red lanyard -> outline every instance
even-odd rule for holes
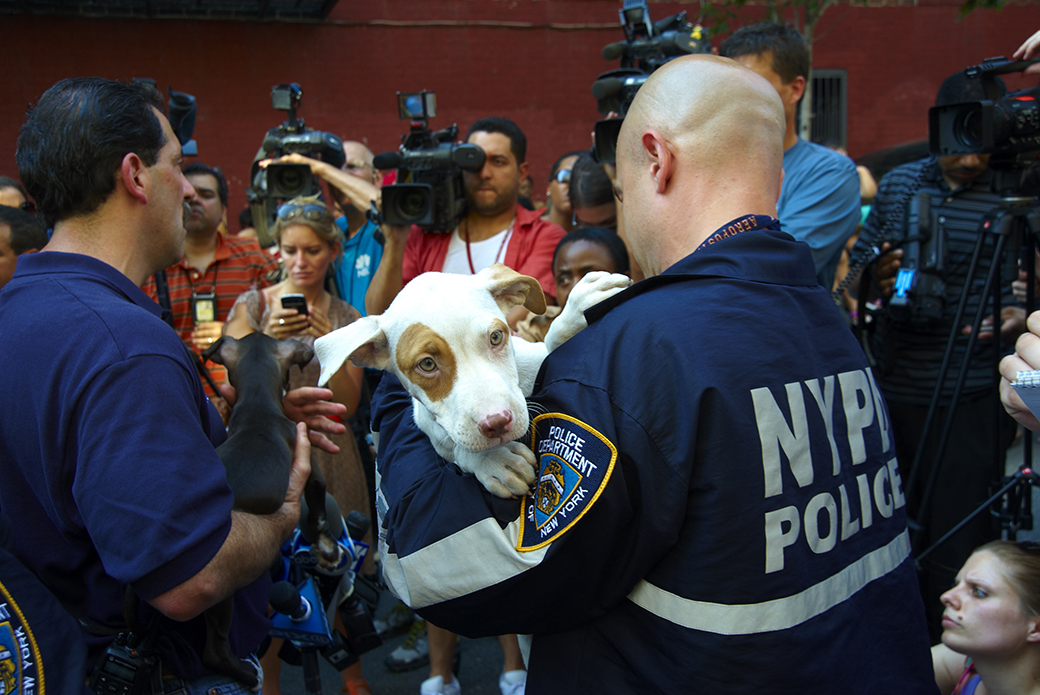
[[[515,222],[515,217],[514,220],[506,231],[500,247],[496,253],[494,263],[498,263],[503,250],[512,233]],[[475,269],[471,254],[470,243],[467,224],[467,228],[465,232],[465,240],[468,263],[473,275],[477,273]]]

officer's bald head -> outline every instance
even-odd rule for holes
[[[782,162],[785,121],[782,104],[774,88],[757,74],[732,60],[708,55],[696,55],[673,60],[652,74],[639,91],[626,117],[619,141],[618,157],[639,156],[644,152],[637,137],[648,128],[656,130],[682,150],[685,159],[713,161],[727,167],[733,164],[729,157],[742,154],[751,154],[774,163]]]
[[[623,198],[626,233],[643,268],[656,274],[688,253],[714,229],[744,214],[774,214],[782,170],[785,118],[782,103],[771,83],[733,60],[700,54],[674,59],[653,73],[639,90],[623,122],[617,145],[618,189]]]

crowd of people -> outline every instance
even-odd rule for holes
[[[986,153],[931,157],[896,167],[876,184],[842,152],[800,139],[794,118],[809,76],[809,46],[797,30],[767,22],[737,30],[711,55],[677,57],[654,72],[635,95],[621,126],[614,166],[585,151],[563,152],[550,169],[544,207],[536,206],[524,131],[508,118],[491,116],[472,122],[464,139],[485,152],[483,168],[463,173],[467,212],[449,234],[378,223],[384,178],[365,144],[345,140],[343,167],[294,153],[276,161],[308,165],[324,191],[279,202],[264,250],[242,215],[237,235],[228,228],[228,183],[220,167],[185,160],[155,91],[100,78],[62,79],[30,109],[17,144],[18,179],[0,176],[0,350],[27,357],[1,377],[0,419],[0,621],[19,603],[22,623],[54,619],[51,635],[19,653],[0,648],[0,692],[18,691],[5,668],[21,657],[21,674],[48,673],[48,687],[79,694],[117,635],[148,629],[159,656],[143,693],[245,693],[249,686],[215,670],[207,655],[204,611],[231,595],[236,605],[227,640],[235,657],[254,664],[265,694],[279,694],[279,640],[269,640],[271,566],[300,519],[302,484],[317,466],[342,513],[361,511],[376,523],[362,540],[373,548],[360,570],[405,599],[378,622],[381,634],[409,633],[385,664],[395,672],[429,666],[421,694],[459,695],[458,635],[498,637],[503,661],[498,686],[504,695],[596,692],[863,693],[876,691],[992,695],[1040,692],[1040,545],[1007,540],[984,513],[917,564],[913,560],[988,498],[1019,425],[1040,432],[1040,422],[1010,386],[1019,371],[1040,368],[1040,312],[1027,317],[1009,277],[993,292],[974,269],[1001,261],[977,230],[999,204]],[[237,398],[223,368],[203,356],[220,339],[258,333],[308,344],[367,315],[382,314],[408,282],[425,272],[475,274],[498,262],[534,279],[547,300],[544,314],[517,307],[505,317],[514,339],[541,343],[581,277],[596,271],[628,275],[632,286],[585,313],[588,327],[547,356],[532,394],[529,442],[539,471],[529,496],[502,500],[442,461],[413,419],[411,398],[396,378],[346,364],[320,389],[318,360],[291,369],[282,407],[298,425],[290,483],[280,509],[265,516],[237,511],[216,451]],[[984,99],[980,84],[959,71],[938,87],[937,107]],[[370,695],[362,658],[341,671],[343,693]],[[995,292],[1006,310],[975,325],[963,317],[983,313]],[[1017,49],[1019,59],[1040,55],[1040,31]],[[908,309],[906,270],[924,293]],[[931,268],[917,247],[941,239]]]

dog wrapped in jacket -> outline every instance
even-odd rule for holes
[[[575,286],[563,311],[552,323],[544,343],[531,343],[512,337],[505,317],[513,307],[521,305],[539,315],[546,310],[545,298],[538,281],[497,263],[473,276],[428,272],[407,283],[383,315],[364,317],[317,340],[314,347],[321,366],[320,386],[349,359],[357,366],[386,370],[395,374],[413,398],[415,423],[429,437],[439,455],[477,477],[488,491],[503,498],[523,496],[535,481],[536,461],[530,449],[518,440],[528,431],[529,419],[526,403],[545,355],[587,326],[584,311],[626,287],[631,282],[627,276],[599,272],[589,273]]]

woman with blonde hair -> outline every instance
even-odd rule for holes
[[[1031,542],[992,541],[976,549],[957,575],[955,586],[940,597],[944,605],[942,642],[931,649],[937,685],[943,695],[1024,695],[1040,693],[1040,543]]]
[[[297,197],[280,206],[271,233],[278,246],[284,266],[284,281],[266,288],[250,290],[239,297],[229,314],[223,333],[236,338],[255,332],[262,332],[279,340],[291,338],[312,346],[315,339],[360,318],[359,312],[347,303],[331,295],[325,288],[325,280],[332,263],[341,250],[341,236],[328,208],[315,197]],[[365,476],[356,443],[348,426],[346,434],[329,437],[341,449],[337,455],[313,449],[311,461],[318,464],[326,480],[328,492],[335,498],[344,517],[354,509],[369,516],[371,508]],[[334,393],[333,399],[347,406],[347,417],[354,415],[360,396],[363,370],[348,363],[326,384]],[[280,693],[278,679],[280,668],[276,647],[271,646],[262,661],[266,674],[263,691],[267,695]],[[301,369],[293,365],[289,374],[290,388],[317,385],[320,367],[316,358]],[[343,671],[343,692],[349,695],[371,695],[358,663]],[[282,299],[290,295],[302,295],[307,310],[283,307]],[[371,572],[372,560],[370,555],[361,571]],[[370,531],[363,540],[372,545]]]

